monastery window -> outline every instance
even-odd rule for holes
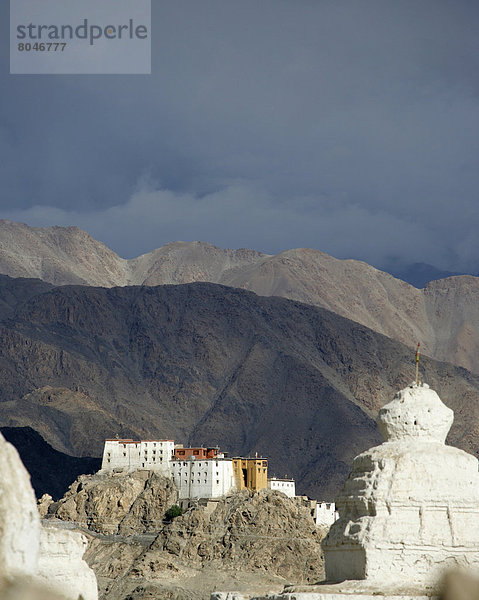
[[[185,462],[184,461],[183,466],[187,466],[187,463]]]
[[[163,458],[160,457],[160,462],[163,462]]]
[[[263,472],[266,473],[266,469],[263,469]]]
[[[156,443],[157,442],[153,443],[153,446],[156,447]]]
[[[142,463],[142,467],[144,468],[145,467],[145,463]]]
[[[154,458],[153,456],[153,462],[157,461],[156,460],[155,456]]]
[[[123,456],[126,457],[126,452],[123,452]]]
[[[156,454],[156,450],[154,450],[152,451],[154,455]]]
[[[218,486],[220,482],[218,481],[220,480],[216,480],[216,483]]]
[[[126,448],[126,444],[123,444],[123,447]]]
[[[109,463],[111,462],[109,457],[107,460],[108,464]]]

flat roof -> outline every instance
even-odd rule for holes
[[[173,457],[170,459],[171,461],[186,462],[198,462],[202,461],[205,462],[209,461],[213,462],[222,461],[232,461],[232,459],[224,456],[210,458],[212,457],[204,457],[195,458],[194,456],[190,456],[188,457]]]
[[[139,444],[137,443],[152,442],[170,442],[174,443],[174,440],[164,439],[157,439],[141,440],[123,439],[119,439],[117,438],[113,439],[109,438],[111,439],[106,439],[105,442],[109,442],[128,443],[134,443]]]
[[[185,447],[184,446],[176,448],[179,450],[218,450],[219,452],[219,446],[211,447],[202,447],[204,446],[198,447]]]

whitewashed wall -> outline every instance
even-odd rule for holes
[[[124,440],[106,440],[105,443],[101,471],[111,471],[115,469],[122,469],[126,471],[132,471],[138,469],[147,469],[159,472],[169,476],[171,472],[171,462],[174,452],[174,441],[170,440],[132,441]]]
[[[339,517],[334,503],[317,502],[314,512],[314,518],[316,525],[326,527],[330,527]]]
[[[195,460],[190,458],[186,460],[175,459],[171,461],[171,470],[174,481],[179,491],[179,499],[210,498],[219,498],[225,495],[235,487],[234,482],[232,460],[219,458],[217,459],[205,459]]]
[[[268,489],[275,490],[282,492],[288,496],[288,497],[292,498],[296,495],[295,486],[295,481],[293,480],[274,478],[270,478],[268,481]]]

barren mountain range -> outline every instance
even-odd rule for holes
[[[425,288],[420,290],[365,263],[354,260],[338,260],[317,250],[307,249],[288,250],[273,256],[246,249],[225,250],[203,242],[173,242],[135,259],[125,260],[78,228],[72,227],[33,228],[19,223],[0,221],[0,273],[16,277],[38,278],[53,285],[74,284],[108,287],[118,286],[179,284],[204,281],[250,290],[262,296],[279,296],[325,308],[412,347],[420,340],[423,353],[439,360],[445,360],[479,373],[479,278],[471,276],[457,276],[430,282]]]
[[[380,441],[374,418],[376,410],[414,377],[414,345],[422,341],[421,372],[457,414],[450,441],[471,452],[479,454],[479,377],[462,367],[475,371],[479,349],[478,278],[463,275],[431,282],[423,291],[359,261],[335,259],[316,250],[298,249],[271,256],[248,250],[224,250],[205,243],[171,243],[137,259],[125,260],[78,228],[37,228],[4,221],[0,225],[0,285],[0,426],[31,427],[58,451],[82,457],[100,455],[104,438],[117,435],[138,438],[165,437],[192,444],[217,444],[237,455],[259,452],[269,457],[271,474],[294,474],[300,492],[331,500],[348,471],[353,456]]]
[[[299,492],[331,500],[350,468],[352,457],[380,440],[373,418],[380,406],[414,377],[414,353],[404,345],[330,311],[281,298],[259,296],[248,291],[207,283],[160,286],[133,286],[108,289],[83,286],[52,287],[32,280],[36,293],[21,297],[27,281],[1,276],[3,295],[8,288],[10,303],[3,303],[0,385],[0,425],[13,427],[30,426],[59,451],[79,456],[100,455],[105,437],[123,436],[146,439],[158,436],[192,444],[218,444],[235,455],[262,454],[270,458],[270,474],[294,474]],[[420,372],[457,413],[450,440],[471,452],[478,452],[479,378],[464,369],[423,357]]]

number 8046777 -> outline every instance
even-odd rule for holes
[[[25,51],[48,52],[52,51],[55,52],[59,51],[63,52],[68,43],[62,42],[63,43],[54,42],[45,42],[39,43],[37,42],[32,44],[28,42],[26,43],[18,43],[18,51]]]

